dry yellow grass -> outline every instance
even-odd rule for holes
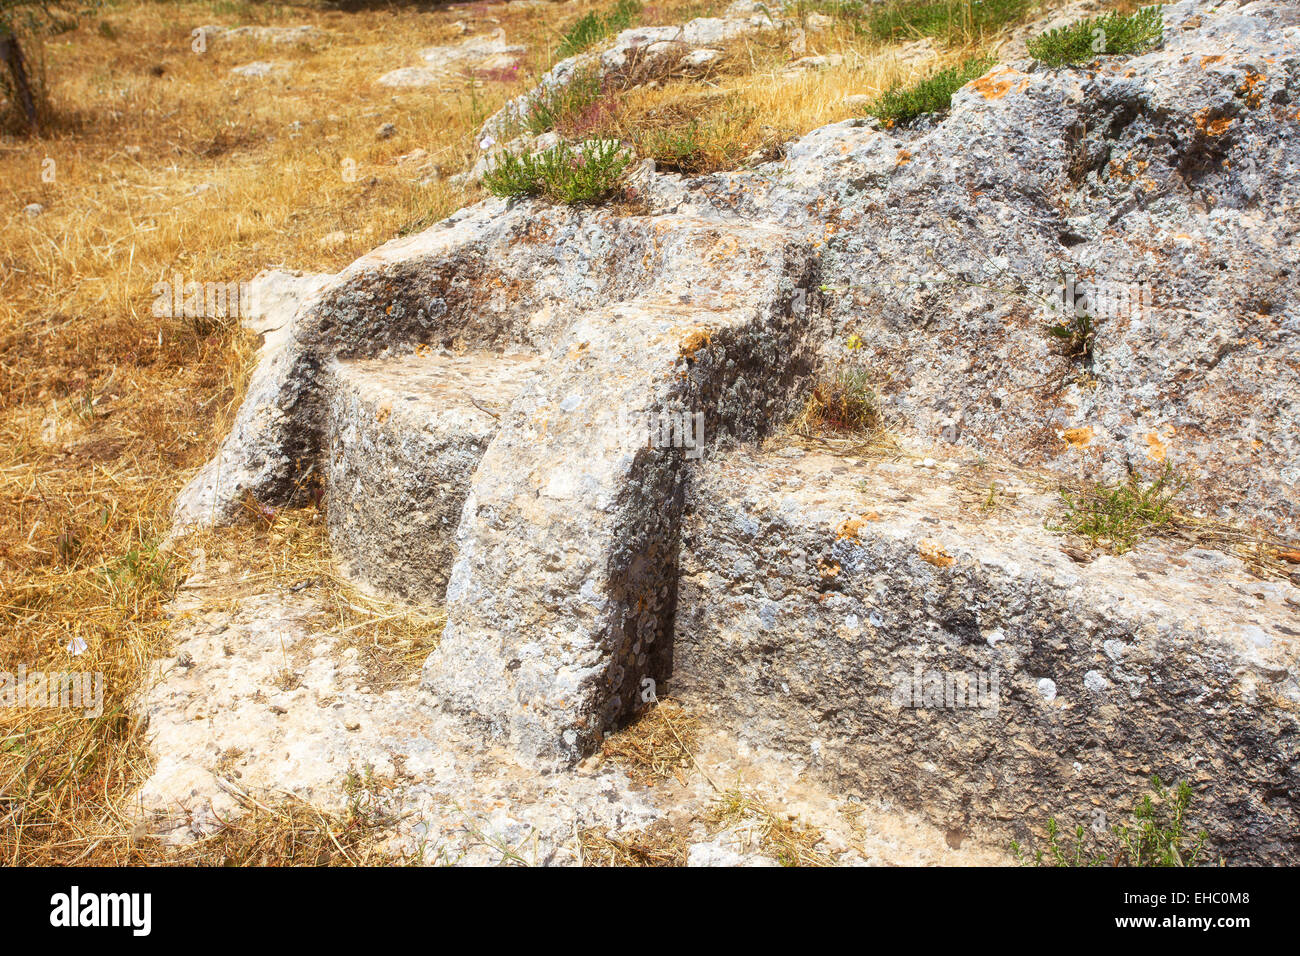
[[[764,853],[771,856],[784,866],[827,866],[834,862],[829,853],[819,847],[824,838],[820,830],[801,821],[795,816],[776,812],[759,795],[735,788],[722,794],[711,808],[710,821],[716,826],[738,832],[748,832]]]
[[[558,26],[539,13],[385,10],[345,12],[255,5],[122,3],[102,12],[112,30],[101,32],[94,17],[47,43],[45,58],[56,119],[40,139],[0,139],[0,197],[5,222],[0,257],[0,669],[103,671],[106,712],[92,721],[65,711],[0,710],[0,861],[118,863],[140,858],[119,804],[140,780],[146,754],[125,705],[165,638],[163,606],[187,568],[186,554],[159,554],[170,499],[219,439],[243,391],[255,338],[228,322],[154,318],[152,284],[177,272],[193,281],[244,281],[273,263],[313,270],[338,269],[357,254],[417,224],[435,220],[476,195],[457,192],[442,179],[424,187],[393,160],[420,146],[446,175],[464,167],[479,120],[524,85],[461,80],[456,91],[393,92],[372,82],[388,69],[417,62],[418,49],[459,36],[455,19],[485,33],[502,21],[511,37],[551,36]],[[190,50],[190,30],[203,23],[315,23],[327,38],[302,46],[266,48],[247,43],[213,44],[202,56]],[[236,64],[271,58],[295,64],[286,78],[243,82],[228,73]],[[261,568],[274,567],[274,554],[263,540],[242,558]],[[392,667],[410,634],[376,657],[376,667]],[[325,552],[298,536],[296,555]],[[340,173],[346,157],[358,163],[355,182]],[[75,659],[64,649],[77,637],[88,649]],[[21,209],[36,201],[46,214],[29,220]],[[381,122],[395,123],[394,137],[375,137]],[[321,245],[323,235],[345,232],[342,243]]]
[[[626,832],[618,836],[596,828],[583,829],[577,836],[583,866],[595,867],[678,867],[687,865],[689,833],[679,828],[675,828],[666,821],[660,820],[643,830]]]
[[[663,168],[695,173],[732,168],[748,158],[771,159],[780,144],[826,124],[861,115],[861,107],[848,98],[855,96],[874,97],[895,84],[905,84],[971,54],[970,46],[946,48],[939,45],[882,43],[855,32],[849,20],[821,32],[775,29],[745,35],[720,45],[724,55],[702,74],[679,73],[627,89],[613,89],[586,115],[560,130],[567,135],[621,139],[634,145],[639,154],[654,157]],[[804,57],[827,57],[826,65],[791,70],[791,63]]]
[[[481,195],[448,183],[472,159],[477,125],[547,66],[562,30],[587,11],[607,4],[590,2],[523,9],[487,2],[423,11],[402,7],[348,11],[310,6],[120,0],[45,43],[43,57],[53,112],[39,138],[0,138],[0,669],[102,671],[105,713],[92,720],[61,710],[0,709],[0,863],[115,863],[177,858],[132,829],[122,805],[147,770],[147,753],[127,702],[167,639],[164,609],[204,540],[161,552],[170,501],[183,482],[215,448],[244,391],[255,340],[232,321],[153,317],[153,285],[178,273],[191,282],[240,282],[271,266],[333,271],[384,240],[428,224]],[[788,36],[756,37],[729,48],[726,67],[705,80],[680,79],[626,94],[625,124],[678,102],[721,103],[724,137],[711,164],[844,116],[843,93],[870,92],[927,67],[924,58],[907,66],[839,31],[810,40],[805,53],[845,52],[842,66],[778,81],[778,65],[792,56]],[[527,68],[508,80],[459,76],[442,89],[394,91],[373,83],[382,72],[418,63],[419,49],[459,38],[458,20],[476,34],[501,28],[532,51]],[[231,548],[247,566],[290,577],[328,562],[317,517],[284,515],[279,526],[247,528],[206,539],[207,555]],[[396,679],[435,641],[439,621],[414,619],[365,601],[338,584],[341,618],[374,648],[374,667]],[[270,808],[257,818],[271,833],[245,836],[249,850],[220,849],[227,858],[273,862],[316,861],[319,843],[297,839],[303,824],[294,811]],[[190,49],[192,28],[211,24],[314,24],[325,36],[294,47],[218,41],[200,55]],[[646,10],[641,23],[677,22],[722,6],[668,1]],[[258,59],[287,62],[291,71],[259,81],[232,77],[231,67]],[[438,175],[424,182],[397,158],[424,148]],[[46,213],[30,220],[21,211],[29,203],[42,203]],[[381,123],[395,124],[391,138],[375,135]],[[87,648],[76,658],[65,648],[77,640]],[[356,177],[344,176],[345,159],[356,163]]]
[[[601,755],[622,766],[632,780],[642,786],[676,777],[683,781],[692,768],[700,719],[677,701],[666,698],[659,701],[636,720],[604,741]]]

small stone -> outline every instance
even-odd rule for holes
[[[378,127],[376,134],[377,138],[381,140],[391,138],[398,131],[394,123],[387,122]]]
[[[44,213],[45,207],[41,204],[35,202],[24,207],[24,212],[27,217],[33,219],[38,217]]]
[[[692,51],[682,58],[681,62],[683,66],[696,68],[705,66],[718,60],[722,55],[721,51],[710,48],[701,48]]]

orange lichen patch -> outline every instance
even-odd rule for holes
[[[837,540],[856,540],[869,522],[881,520],[879,514],[873,511],[859,517],[847,519],[839,525],[836,532]]]
[[[1257,108],[1262,101],[1262,92],[1256,88],[1266,79],[1262,73],[1250,72],[1237,90],[1238,94],[1242,96],[1250,108]]]
[[[1090,426],[1083,426],[1083,427],[1064,429],[1060,437],[1072,448],[1083,448],[1089,445],[1094,436],[1094,429]]]
[[[1300,550],[1284,550],[1278,552],[1278,557],[1282,560],[1294,564],[1300,564]]]
[[[1168,445],[1157,432],[1150,432],[1145,437],[1148,447],[1146,454],[1149,459],[1156,462],[1165,462],[1168,450]]]
[[[679,355],[689,361],[693,359],[697,352],[711,343],[712,339],[710,330],[703,327],[686,331],[679,343]]]
[[[955,563],[955,559],[940,543],[929,540],[918,541],[918,553],[923,560],[937,567],[944,568],[949,567]]]
[[[1201,68],[1203,69],[1212,64],[1220,62],[1225,59],[1223,55],[1208,55],[1202,57],[1200,63]]]
[[[906,164],[911,160],[912,154],[907,149],[902,149],[898,151],[896,159],[896,165],[899,166]]]
[[[392,407],[391,402],[386,401],[377,409],[376,420],[379,424],[385,423],[391,415]]]
[[[818,564],[819,575],[824,579],[830,579],[838,576],[841,571],[841,567],[837,562],[833,561],[828,562],[823,559],[819,559]]]
[[[1232,117],[1221,117],[1210,119],[1208,109],[1203,109],[1195,115],[1195,124],[1197,129],[1211,136],[1219,136],[1230,127],[1233,121]]]
[[[1015,92],[1023,92],[1028,86],[1028,79],[1013,69],[1003,67],[995,70],[972,82],[972,87],[987,100],[1001,99],[1015,88]],[[1015,83],[1017,76],[1021,78],[1019,84]]]

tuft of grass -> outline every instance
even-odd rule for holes
[[[694,763],[693,755],[699,728],[699,719],[674,700],[664,697],[633,723],[605,739],[601,755],[621,765],[635,783],[646,785],[676,777],[681,778]]]
[[[1059,344],[1061,351],[1067,358],[1078,359],[1086,366],[1091,366],[1097,328],[1093,315],[1087,310],[1072,310],[1067,313],[1062,321],[1048,325],[1045,332]]]
[[[538,91],[529,102],[527,114],[521,119],[522,130],[534,135],[539,135],[552,130],[563,129],[579,121],[607,96],[605,84],[596,70],[586,70],[577,73],[567,81]]]
[[[923,114],[946,111],[950,107],[953,94],[964,85],[985,73],[993,64],[993,58],[986,56],[970,58],[955,66],[941,70],[908,88],[893,87],[882,94],[866,108],[867,113],[878,118],[888,127],[911,120]]]
[[[852,357],[840,360],[830,373],[816,381],[801,411],[791,424],[791,430],[800,436],[811,437],[831,432],[876,436],[885,429],[882,399],[874,377],[856,358],[862,340],[853,334],[845,347]]]
[[[746,134],[754,119],[752,110],[741,109],[704,122],[694,119],[684,125],[631,129],[632,141],[638,154],[655,160],[658,168],[690,174],[703,173],[736,166],[753,151],[753,144]]]
[[[241,814],[228,818],[216,833],[162,856],[171,865],[216,866],[273,866],[294,865],[339,866],[389,865],[402,862],[377,849],[375,837],[386,821],[366,795],[350,793],[347,808],[341,813],[330,812],[291,797],[273,804],[263,804],[246,794],[235,790],[232,794],[243,809]]]
[[[608,867],[685,867],[688,855],[686,835],[673,829],[665,820],[659,820],[644,830],[627,832],[617,836],[597,828],[585,828],[578,833],[578,840],[583,866]]]
[[[783,866],[830,866],[835,862],[828,853],[818,848],[823,840],[823,834],[815,827],[804,823],[789,814],[778,815],[761,798],[738,789],[732,789],[721,794],[709,813],[709,822],[722,828],[738,829],[746,828],[756,835],[761,849],[772,856]]]
[[[618,0],[611,8],[602,12],[590,12],[574,23],[564,35],[555,51],[555,59],[562,60],[581,52],[593,44],[630,26],[641,12],[642,6],[639,0]]]
[[[507,198],[536,195],[570,205],[598,202],[612,192],[632,159],[632,155],[620,142],[606,140],[588,142],[578,151],[563,142],[541,153],[516,155],[503,152],[483,177],[484,185],[492,195]]]
[[[1180,867],[1209,862],[1206,846],[1207,833],[1202,829],[1193,836],[1188,829],[1187,816],[1193,794],[1189,784],[1184,780],[1171,788],[1165,786],[1157,775],[1152,775],[1151,789],[1136,805],[1128,822],[1118,824],[1095,840],[1090,840],[1084,826],[1077,825],[1070,837],[1064,837],[1055,817],[1048,820],[1046,845],[1030,854],[1014,840],[1011,846],[1013,854],[1022,865],[1069,867],[1109,865],[1139,867]]]
[[[1186,486],[1186,480],[1179,475],[1167,461],[1161,473],[1154,481],[1144,482],[1135,474],[1126,482],[1114,485],[1099,483],[1079,494],[1062,490],[1061,495],[1066,507],[1066,512],[1062,522],[1055,530],[1087,537],[1095,544],[1107,544],[1117,555],[1132,550],[1140,539],[1170,524],[1174,517],[1172,503]]]
[[[1160,4],[1143,8],[1129,15],[1123,15],[1116,11],[1048,31],[1027,43],[1028,52],[1035,59],[1052,68],[1088,62],[1101,55],[1123,55],[1143,52],[1158,43],[1162,36],[1163,26],[1163,13]]]

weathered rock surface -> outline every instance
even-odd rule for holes
[[[381,85],[395,87],[420,87],[433,85],[446,81],[450,75],[469,69],[503,71],[517,66],[519,59],[526,51],[526,46],[507,44],[504,29],[499,29],[492,34],[470,37],[456,44],[427,48],[420,53],[424,66],[398,68],[383,75],[376,82]]]
[[[667,677],[681,488],[689,449],[683,421],[704,421],[718,435],[754,440],[789,409],[804,352],[807,322],[795,309],[795,290],[809,287],[808,256],[777,232],[752,228],[723,230],[688,220],[663,219],[653,224],[662,234],[662,270],[651,290],[626,302],[585,313],[568,328],[546,357],[547,375],[533,378],[513,402],[475,475],[456,542],[458,553],[447,594],[448,623],[439,653],[430,658],[425,682],[446,706],[471,717],[527,753],[577,759],[640,705],[641,682]],[[682,441],[660,441],[659,423],[677,428]]]
[[[245,78],[258,79],[289,71],[292,68],[290,64],[268,61],[255,61],[232,68],[230,72],[235,75]]]
[[[1025,483],[1025,476],[973,460],[863,460],[790,449],[768,455],[732,455],[700,472],[684,524],[671,694],[712,711],[743,739],[791,754],[842,792],[891,797],[947,826],[1005,842],[1054,815],[1068,828],[1126,808],[1152,775],[1189,780],[1216,852],[1230,859],[1284,862],[1300,855],[1300,654],[1300,587],[1253,577],[1239,560],[1189,544],[1148,544],[1132,554],[1077,564],[1044,526],[1056,515],[1056,494]]]
[[[327,417],[329,452],[324,478],[329,495],[328,517],[333,548],[349,577],[376,591],[425,604],[441,603],[455,552],[453,540],[472,476],[518,389],[538,371],[539,358],[524,354],[425,352],[391,360],[364,360],[335,363]]]
[[[322,478],[335,550],[359,582],[418,601],[437,601],[446,580],[447,633],[422,676],[437,705],[522,756],[574,762],[632,710],[643,679],[678,681],[734,733],[842,786],[895,795],[943,826],[1004,839],[1048,808],[1064,819],[1121,809],[1146,773],[1193,780],[1218,849],[1236,860],[1295,860],[1296,611],[1294,588],[1252,578],[1234,557],[1162,544],[1076,566],[1044,528],[1050,501],[1033,490],[1064,478],[1113,480],[1174,464],[1191,480],[1182,506],[1294,540],[1297,525],[1300,217],[1300,10],[1267,0],[1241,6],[1188,1],[1165,8],[1165,41],[1151,53],[1049,72],[1024,60],[998,66],[956,94],[950,115],[891,130],[853,119],[810,132],[770,165],[690,179],[639,170],[635,185],[648,214],[489,201],[367,255],[327,282],[306,281],[294,317],[269,339],[230,438],[177,500],[177,527],[234,519],[246,494],[271,507],[305,500]],[[1029,474],[1014,509],[975,517],[956,498],[965,471],[774,458],[743,444],[770,432],[820,370],[839,362],[852,335],[907,449],[945,445],[944,461],[971,452]],[[888,707],[877,690],[895,671],[933,662],[942,673],[999,675],[998,711]],[[663,34],[641,31],[595,54],[602,70],[625,70],[654,48],[674,59],[757,23],[752,12]],[[1050,334],[1064,294],[1095,323],[1090,352],[1068,356]],[[704,458],[680,442],[645,442],[644,419],[703,413]],[[865,508],[882,516],[845,535],[843,519]],[[529,375],[504,372],[504,356],[527,355]],[[543,83],[571,79],[578,62],[566,60]]]
[[[1001,66],[957,92],[948,118],[891,131],[854,119],[815,131],[789,147],[784,160],[755,170],[690,180],[656,176],[649,184],[656,208],[776,222],[818,244],[837,342],[854,332],[863,338],[892,409],[917,435],[997,451],[1021,463],[1078,474],[1080,463],[1059,435],[1066,427],[1094,430],[1085,472],[1112,480],[1172,459],[1191,469],[1196,492],[1208,513],[1258,520],[1278,532],[1293,534],[1300,514],[1300,434],[1288,425],[1300,415],[1300,260],[1300,181],[1292,172],[1300,167],[1300,10],[1289,4],[1257,2],[1239,8],[1185,2],[1165,8],[1165,44],[1141,57],[1102,57],[1097,67],[1046,71],[1027,62]],[[1090,288],[1099,304],[1091,361],[1068,360],[1045,330],[1056,321],[1044,308],[1068,279]]]
[[[194,576],[173,607],[177,620],[172,654],[156,663],[153,681],[135,709],[145,718],[158,760],[137,801],[141,825],[174,845],[211,834],[254,801],[268,807],[293,798],[337,813],[359,805],[389,852],[415,862],[442,865],[575,865],[581,861],[576,835],[590,828],[611,839],[637,838],[657,828],[679,832],[692,865],[769,865],[758,826],[733,825],[722,831],[709,818],[717,796],[703,777],[638,787],[616,763],[588,761],[574,769],[554,773],[470,733],[417,692],[413,675],[376,674],[349,634],[327,615],[328,596],[315,587],[230,592],[242,569],[214,567]],[[792,813],[821,831],[820,853],[846,864],[1006,864],[1006,849],[983,847],[973,840],[954,850],[940,829],[885,802],[834,796],[812,781],[799,781],[784,756],[739,744],[726,733],[711,731],[700,740],[695,756],[709,776]],[[223,607],[213,609],[213,590]]]
[[[314,26],[305,24],[291,27],[277,26],[255,26],[251,25],[235,26],[206,25],[196,28],[196,32],[201,33],[207,42],[218,41],[222,42],[247,40],[259,43],[281,45],[307,42],[324,38],[325,32]]]

